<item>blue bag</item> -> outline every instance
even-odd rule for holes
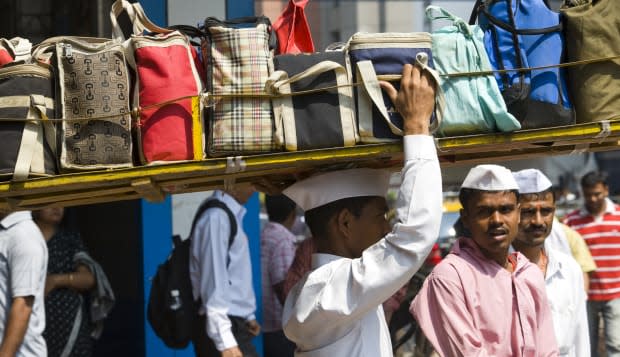
[[[469,22],[473,24],[477,15],[479,24],[484,32],[484,44],[492,66],[494,70],[514,69],[562,64],[564,53],[564,41],[559,13],[552,11],[543,0],[478,0]],[[568,96],[566,76],[565,70],[557,67],[530,71],[499,73],[495,76],[509,111],[520,121],[523,129],[568,125],[575,124],[575,115]]]
[[[499,131],[507,132],[521,129],[519,122],[508,112],[495,79],[491,74],[483,76],[440,77],[440,85],[445,95],[446,105],[442,122],[438,130],[438,136],[453,136],[484,133]],[[441,74],[491,71],[491,66],[483,44],[483,32],[477,25],[469,25],[462,19],[437,6],[427,6],[426,11],[427,18],[431,20],[448,20],[453,24],[432,32],[432,50],[437,71]]]
[[[379,85],[379,79],[391,79],[377,76],[393,76],[395,80],[391,83],[398,89],[400,81],[399,76],[402,72],[404,64],[417,64],[425,70],[432,74],[437,84],[439,83],[438,75],[433,69],[431,50],[431,38],[429,33],[419,32],[415,33],[356,33],[350,39],[347,45],[354,82],[362,85],[355,87],[355,103],[360,139],[361,143],[374,143],[401,140],[403,120],[399,113],[394,109],[390,99],[381,89]],[[443,112],[443,93],[438,89],[436,99],[436,107],[431,122],[431,131],[435,130],[438,126]]]

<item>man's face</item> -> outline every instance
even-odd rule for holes
[[[608,195],[608,187],[601,183],[599,183],[591,187],[581,187],[584,195],[584,200],[585,208],[592,214],[596,215],[600,214],[604,211],[606,207],[605,200]]]
[[[546,238],[551,232],[555,210],[555,203],[553,197],[553,193],[549,192],[543,195],[521,195],[519,200],[520,204],[520,216],[519,231],[516,240],[521,244],[529,246],[541,246]]]
[[[385,198],[377,197],[370,200],[363,208],[359,217],[354,217],[351,224],[352,237],[350,249],[353,253],[354,257],[361,257],[362,253],[365,249],[379,241],[383,237],[392,229],[387,219],[388,206]]]
[[[487,257],[492,257],[497,255],[506,254],[510,245],[518,232],[519,216],[519,207],[516,196],[514,192],[503,192],[481,191],[472,196],[467,205],[462,209],[461,214],[463,224],[470,232],[473,239]]]

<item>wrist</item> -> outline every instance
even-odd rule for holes
[[[428,120],[409,120],[404,122],[403,129],[403,135],[430,135],[429,125]]]

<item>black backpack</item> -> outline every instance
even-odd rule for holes
[[[156,273],[152,281],[147,310],[147,318],[156,335],[169,347],[175,349],[181,349],[186,347],[192,339],[194,322],[198,314],[199,303],[193,299],[192,289],[189,270],[190,250],[190,243],[196,223],[206,210],[212,208],[220,208],[226,212],[230,221],[230,235],[228,243],[229,250],[237,232],[236,219],[228,207],[221,201],[209,198],[200,205],[194,217],[189,238],[183,241],[178,235],[173,236],[173,249],[166,261],[159,265]],[[228,257],[227,266],[230,262]]]

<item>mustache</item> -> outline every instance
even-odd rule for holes
[[[547,230],[549,226],[545,225],[529,225],[531,226],[524,227],[523,230],[525,232],[530,232],[543,230]]]
[[[507,226],[499,225],[499,226],[489,227],[486,232],[487,233],[507,233],[510,231]]]

